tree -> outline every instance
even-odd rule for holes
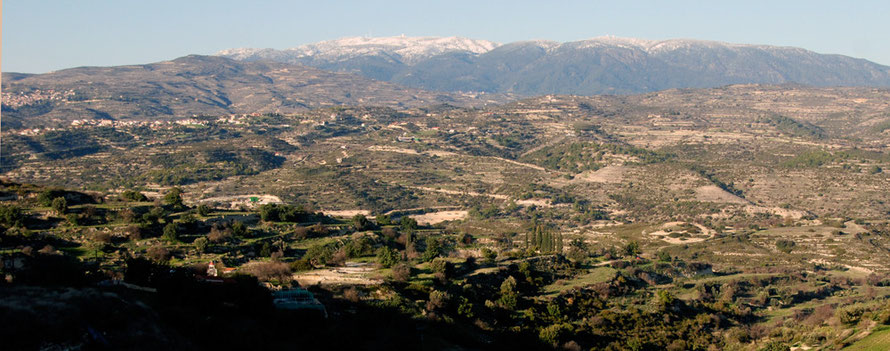
[[[377,253],[377,260],[379,264],[385,268],[390,268],[397,264],[400,260],[400,256],[398,251],[391,249],[387,247],[381,247]]]
[[[267,241],[262,244],[259,255],[262,257],[269,257],[271,254],[271,244]]]
[[[142,221],[149,224],[154,224],[158,223],[160,219],[166,217],[167,213],[162,207],[158,206],[152,208],[149,212],[142,214]]]
[[[60,197],[64,197],[66,192],[64,190],[56,188],[50,188],[52,189],[47,189],[42,192],[38,195],[37,202],[42,206],[51,206],[54,199]]]
[[[376,216],[375,220],[378,226],[392,225],[392,221],[389,215],[381,214]]]
[[[205,237],[201,237],[197,238],[193,243],[196,249],[199,253],[205,253],[209,245],[209,240]]]
[[[434,237],[431,236],[426,238],[426,248],[423,254],[422,259],[424,261],[430,261],[440,256],[442,250],[440,242]]]
[[[170,222],[163,229],[163,233],[162,238],[169,242],[174,242],[178,241],[178,224]]]
[[[308,259],[315,265],[325,265],[333,259],[334,248],[329,245],[316,244],[310,247],[305,253],[304,258]]]
[[[625,255],[630,256],[637,256],[642,253],[642,251],[638,242],[636,241],[630,241],[625,245],[624,250]]]
[[[243,237],[247,235],[248,231],[244,223],[240,221],[234,221],[232,224],[231,228],[232,234],[233,235],[237,237]]]
[[[370,221],[362,214],[357,214],[352,218],[352,222],[353,226],[356,231],[361,231],[366,229],[371,226],[370,225]]]
[[[57,197],[52,200],[51,206],[55,212],[59,215],[64,215],[68,210],[67,200],[63,197]]]
[[[175,210],[180,210],[184,208],[183,202],[181,197],[182,191],[179,187],[173,187],[164,197],[164,202]]]
[[[407,216],[400,218],[400,224],[403,230],[414,230],[418,228],[418,224],[416,220],[413,218]]]
[[[143,202],[148,201],[148,199],[145,195],[140,192],[132,190],[126,190],[121,193],[120,196],[123,200],[135,202]]]
[[[9,227],[21,227],[24,220],[24,216],[22,211],[20,207],[14,206],[0,206],[0,224]]]
[[[669,291],[665,290],[658,290],[655,295],[655,302],[658,307],[660,311],[666,311],[673,305],[676,298]]]
[[[265,204],[260,206],[259,210],[260,216],[263,221],[277,221],[279,218],[279,210],[277,205],[273,204]]]
[[[500,297],[498,300],[498,304],[503,308],[511,311],[515,309],[518,303],[519,297],[518,293],[516,290],[517,282],[512,276],[508,276],[502,283],[500,287]]]
[[[586,242],[581,238],[575,238],[569,243],[569,247],[567,255],[568,258],[576,262],[580,262],[586,259],[590,254],[588,246]]]
[[[211,212],[211,209],[208,205],[204,204],[200,204],[197,208],[197,212],[200,216],[204,217],[208,216]]]
[[[80,220],[77,214],[73,213],[71,213],[66,216],[66,219],[71,226],[76,226],[80,225]]]
[[[497,252],[494,251],[486,247],[481,250],[481,251],[485,264],[491,265],[494,264],[497,257]]]
[[[183,230],[187,232],[192,232],[196,229],[198,222],[191,210],[190,211],[180,216],[179,223],[183,226]]]
[[[443,258],[437,258],[429,264],[431,270],[434,274],[437,279],[441,282],[446,282],[453,277],[454,273],[454,265],[449,261]]]

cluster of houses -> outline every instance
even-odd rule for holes
[[[63,101],[75,95],[74,90],[61,91],[51,90],[53,89],[45,90],[38,89],[28,92],[9,93],[7,92],[2,93],[2,105],[13,108],[29,105],[45,101]]]

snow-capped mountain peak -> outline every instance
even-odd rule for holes
[[[369,55],[384,55],[393,56],[406,63],[415,61],[450,52],[463,52],[476,55],[487,52],[501,45],[493,41],[471,39],[459,37],[409,37],[404,35],[391,37],[350,37],[304,45],[279,51],[268,49],[254,49],[246,48],[222,50],[217,55],[240,60],[265,58],[272,59],[277,59],[281,56],[297,59],[305,57],[311,57],[330,60],[340,60]]]

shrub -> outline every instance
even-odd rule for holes
[[[442,310],[446,308],[451,298],[450,294],[444,291],[432,290],[429,295],[429,299],[426,305],[426,310],[431,311]]]
[[[777,249],[784,253],[789,254],[791,253],[794,246],[797,244],[793,241],[785,239],[779,239],[780,240],[777,240],[775,246],[776,244]]]
[[[436,277],[440,282],[445,282],[453,277],[454,268],[453,264],[449,261],[445,259],[441,258],[436,258],[431,262],[429,267]]]
[[[554,324],[547,327],[541,329],[539,333],[539,338],[544,342],[551,345],[556,346],[563,337],[571,333],[572,329],[571,325],[564,323]]]
[[[779,341],[771,341],[764,346],[758,351],[790,351],[790,347]]]
[[[53,246],[49,245],[46,245],[37,252],[43,255],[49,255],[56,254],[57,252],[55,248]]]
[[[246,273],[254,276],[261,281],[277,280],[280,282],[285,282],[290,280],[291,276],[291,270],[287,263],[272,261],[264,262],[254,261],[245,265],[245,266],[242,270]]]
[[[310,270],[314,268],[309,260],[310,259],[304,258],[303,258],[293,261],[290,266],[292,271],[297,272]]]
[[[835,314],[839,321],[845,324],[852,325],[858,323],[862,316],[865,311],[862,307],[858,306],[849,307],[837,310]]]
[[[344,298],[349,301],[355,303],[360,301],[361,299],[361,293],[359,290],[354,287],[349,287],[351,288],[346,289],[343,293]]]
[[[169,251],[164,247],[160,245],[156,245],[146,250],[146,256],[150,259],[156,262],[161,262],[161,263],[169,261],[171,255]]]
[[[332,261],[334,252],[333,247],[326,245],[322,245],[318,244],[310,247],[305,253],[304,258],[310,260],[313,264],[318,265],[325,265]]]
[[[232,238],[232,233],[231,229],[227,228],[221,228],[215,225],[207,236],[210,242],[217,243],[227,241]]]
[[[325,236],[328,234],[328,230],[325,226],[320,223],[315,223],[317,224],[310,226],[310,230],[313,234],[313,236]]]
[[[474,240],[473,236],[467,233],[463,233],[459,236],[458,241],[461,243],[465,245],[471,245]]]
[[[126,235],[129,240],[139,240],[143,239],[143,235],[142,230],[138,225],[130,225],[124,229],[124,235]]]
[[[63,197],[57,197],[52,200],[51,206],[54,211],[59,215],[61,215],[65,214],[68,210],[67,200]]]
[[[70,226],[76,226],[80,225],[80,219],[78,215],[74,213],[70,213],[65,217]]]
[[[890,304],[886,306],[881,310],[877,313],[876,320],[877,322],[886,325],[890,325]]]
[[[93,240],[94,240],[101,243],[111,243],[112,239],[112,237],[110,233],[104,232],[98,232],[93,235]]]
[[[302,240],[308,238],[310,233],[310,232],[309,228],[303,226],[299,226],[294,229],[294,238],[298,240]]]
[[[406,282],[410,279],[412,270],[411,266],[405,263],[401,263],[396,265],[392,267],[392,277],[394,281],[401,282]]]

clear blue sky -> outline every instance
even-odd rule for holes
[[[797,46],[823,53],[844,54],[890,65],[890,1],[646,1],[510,1],[460,0],[366,1],[162,0],[7,0],[3,9],[2,66],[3,71],[37,73],[78,66],[100,66],[156,62],[191,54],[211,54],[223,49],[237,47],[288,48],[319,41],[351,36],[390,36],[404,34],[410,36],[459,36],[505,42],[533,39],[572,41],[604,35],[611,35],[652,39],[687,38],[743,43]]]

